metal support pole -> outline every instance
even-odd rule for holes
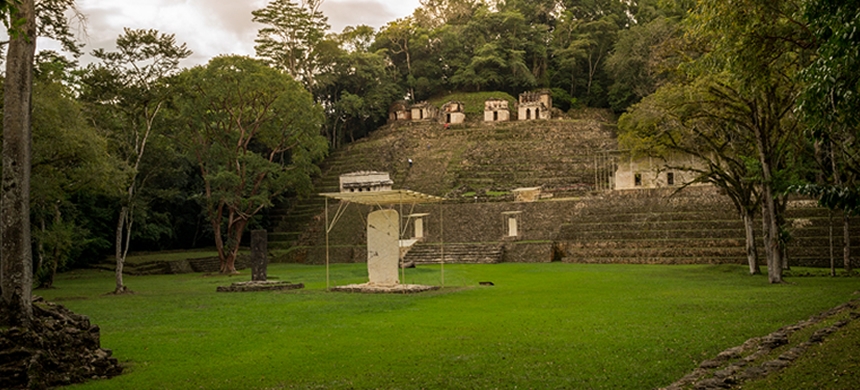
[[[445,254],[444,249],[444,231],[443,229],[444,225],[443,208],[443,204],[444,203],[440,202],[440,211],[439,209],[440,217],[440,240],[441,246],[440,250],[441,254],[441,284],[443,288],[445,284],[444,273]]]

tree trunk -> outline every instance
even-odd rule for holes
[[[116,229],[115,244],[115,258],[116,262],[115,279],[115,289],[114,293],[124,293],[128,288],[124,285],[123,278],[123,269],[126,252],[123,249],[124,226],[128,217],[128,207],[124,205],[121,209]]]
[[[849,213],[843,210],[843,258],[844,268],[847,273],[851,273],[852,269],[850,255],[850,236],[849,227],[850,229]]]
[[[222,259],[221,264],[221,274],[234,274],[238,273],[235,267],[235,261],[238,256],[241,241],[245,226],[247,225],[247,221],[243,219],[238,219],[228,227],[227,235],[228,247],[228,251]]]
[[[768,128],[763,128],[764,124],[758,124],[753,127],[762,175],[761,186],[763,230],[765,251],[767,259],[768,277],[770,283],[782,283],[782,251],[779,233],[779,222],[777,206],[773,190],[772,157]],[[756,108],[752,107],[754,113]]]
[[[30,326],[32,319],[32,259],[30,217],[31,125],[32,72],[36,41],[36,29],[34,0],[22,0],[18,4],[10,6],[10,19],[24,23],[18,26],[20,34],[11,38],[8,46],[5,77],[2,159],[2,196],[0,202],[0,268],[0,309],[6,311],[0,317],[0,321],[11,326]]]
[[[765,183],[763,186],[762,214],[763,224],[764,246],[767,259],[768,277],[770,283],[782,283],[782,263],[781,256],[782,252],[778,232],[775,204],[772,194],[772,190],[769,183]]]
[[[829,225],[829,239],[830,261],[830,275],[834,278],[836,275],[835,266],[835,262],[833,236],[833,211],[831,208],[829,211],[828,227]]]
[[[50,258],[50,264],[45,264],[45,266],[50,266],[49,272],[47,274],[43,279],[39,281],[39,288],[49,289],[53,287],[53,283],[59,263],[63,255],[60,246],[60,242],[55,242]],[[55,228],[62,225],[62,215],[58,203],[54,203],[53,207],[54,211],[54,216],[53,225]],[[40,249],[39,248],[40,265],[34,268],[34,270],[40,270],[41,266],[44,248],[41,243],[39,243]],[[44,219],[41,220],[43,233],[46,228]]]
[[[743,219],[745,230],[745,243],[750,275],[756,275],[761,273],[757,260],[757,253],[754,229],[754,219],[752,213],[748,210],[743,211]]]
[[[221,233],[221,228],[220,213],[219,217],[216,221],[216,218],[210,217],[210,223],[213,229],[215,243],[217,252],[218,252],[220,265],[219,270],[222,274],[225,271],[227,262],[227,255],[225,251],[223,239]]]

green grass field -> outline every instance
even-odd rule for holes
[[[768,285],[764,277],[747,277],[742,266],[672,266],[548,264],[446,265],[446,289],[414,295],[369,295],[326,292],[324,267],[276,264],[270,266],[269,276],[306,284],[306,289],[288,292],[214,293],[217,286],[250,279],[248,273],[235,277],[196,274],[126,277],[126,283],[137,294],[121,296],[104,295],[114,289],[111,272],[87,270],[60,274],[53,290],[34,292],[89,317],[102,328],[102,345],[128,366],[123,376],[74,386],[83,389],[167,389],[300,388],[465,389],[488,388],[647,389],[668,385],[720,351],[853,299],[851,294],[860,287],[858,278],[791,277],[785,285]],[[365,264],[333,264],[331,281],[336,285],[367,281]],[[406,283],[439,284],[439,266],[406,270]],[[493,281],[495,287],[478,286],[478,281]]]

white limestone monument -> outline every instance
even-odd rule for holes
[[[371,212],[367,219],[367,263],[369,280],[368,284],[373,286],[388,287],[396,286],[399,282],[398,276],[399,256],[399,215],[396,210],[388,209]]]

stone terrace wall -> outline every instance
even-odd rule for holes
[[[743,226],[731,202],[714,187],[695,187],[670,197],[674,190],[650,190],[616,191],[594,199],[578,211],[571,222],[561,227],[554,250],[566,262],[597,263],[694,264],[746,264]],[[792,237],[787,246],[790,266],[829,267],[829,226],[827,210],[816,207],[813,200],[792,200],[787,210],[788,230]],[[841,218],[834,218],[834,243],[837,264],[841,267]],[[760,220],[755,223],[760,266],[765,263]],[[860,219],[852,219],[852,236],[860,235]],[[856,254],[860,247],[855,241],[851,252]],[[858,263],[856,257],[853,261],[855,268]]]
[[[724,263],[745,264],[743,225],[730,201],[714,187],[697,187],[673,195],[674,189],[662,189],[603,192],[580,198],[555,199],[532,202],[447,203],[441,206],[441,216],[444,220],[444,238],[440,234],[440,205],[403,206],[402,215],[413,213],[429,213],[424,219],[424,243],[501,243],[504,247],[503,262],[546,262],[556,260],[590,263],[710,264]],[[812,201],[791,202],[787,215],[793,239],[789,242],[788,250],[791,266],[829,267],[829,228],[826,210],[815,207]],[[330,253],[332,262],[366,262],[365,218],[370,207],[352,204],[330,233]],[[298,248],[276,261],[320,264],[325,261],[325,238],[322,218],[318,218],[309,227]],[[518,238],[506,238],[506,217],[501,213],[518,211]],[[834,246],[837,266],[841,266],[841,217],[834,218]],[[860,219],[852,218],[852,236],[860,236]],[[402,228],[405,238],[412,238],[413,228],[411,222]],[[860,239],[854,239],[851,253],[860,254]],[[761,223],[756,221],[757,235],[761,247]],[[338,205],[329,205],[330,218],[334,215]],[[764,264],[763,250],[759,248],[759,263]],[[853,267],[860,267],[856,254]]]
[[[505,243],[505,261],[531,262],[551,260],[552,241],[557,234],[559,227],[573,215],[574,211],[585,200],[571,199],[528,203],[506,202],[444,204],[440,212],[440,205],[417,205],[414,209],[404,204],[402,215],[413,213],[430,213],[424,219],[424,243]],[[330,233],[330,258],[332,262],[363,262],[366,258],[366,245],[365,220],[369,207],[352,204]],[[319,264],[325,261],[325,233],[323,221],[319,219],[314,221],[301,243],[302,247],[292,252],[290,256],[276,260],[281,261]],[[506,238],[507,220],[501,213],[508,211],[520,211],[518,229],[519,235],[516,239]],[[404,232],[404,238],[411,238],[413,233],[412,220],[401,228]],[[337,205],[329,205],[329,215],[331,219],[337,209]],[[444,238],[440,234],[440,219],[444,219]]]

